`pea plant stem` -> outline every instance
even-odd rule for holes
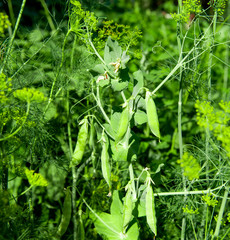
[[[18,29],[19,25],[22,15],[26,2],[26,0],[23,0],[21,6],[19,14],[17,18],[17,19],[13,33],[8,46],[6,56],[5,55],[1,70],[0,69],[0,73],[2,73],[5,67],[8,60],[15,37]]]
[[[105,112],[102,106],[100,98],[100,90],[98,84],[97,86],[97,90],[96,88],[97,93],[96,97],[94,93],[93,92],[93,96],[95,100],[97,103],[97,104],[101,111],[106,121],[110,124],[111,124],[111,122],[109,118]]]
[[[74,165],[72,168],[72,209],[73,213],[72,217],[73,221],[73,240],[77,240],[78,236],[77,235],[77,218],[76,199],[76,195],[77,177],[76,168]],[[67,90],[67,124],[69,148],[70,156],[70,161],[72,161],[73,152],[73,148],[71,130],[71,125],[70,108],[69,99],[70,101],[69,94],[69,90]],[[76,44],[77,40],[77,36],[75,35],[71,54],[70,67],[71,71],[73,71],[73,60],[75,49]]]
[[[182,159],[183,155],[183,147],[182,128],[182,108],[183,88],[183,69],[182,64],[179,69],[180,73],[179,74],[179,89],[178,108],[178,135],[179,147],[180,159]],[[178,21],[177,24],[177,39],[179,54],[179,62],[182,60],[183,56],[182,37],[183,39],[182,32],[182,23]],[[181,239],[182,240],[186,239],[185,238],[186,221],[185,214],[182,219]],[[186,186],[186,179],[183,173],[184,173],[182,168],[182,175],[183,189],[185,193],[186,191],[187,191]],[[179,0],[178,3],[178,13],[179,15],[182,11],[182,0]],[[185,194],[184,197],[184,206],[186,203],[187,195]]]
[[[77,238],[77,221],[76,216],[77,212],[76,207],[76,182],[77,184],[76,175],[76,168],[74,165],[72,168],[72,200],[73,218],[73,239],[76,240]],[[66,109],[67,107],[67,130],[68,134],[69,150],[69,160],[71,161],[73,153],[72,141],[71,132],[71,121],[70,117],[69,96],[69,91],[67,90],[66,98],[67,102]]]

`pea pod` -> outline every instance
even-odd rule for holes
[[[65,233],[68,227],[71,217],[72,208],[71,197],[71,193],[69,187],[68,189],[67,187],[66,194],[63,206],[62,216],[60,224],[58,228],[57,233],[56,233],[59,238]]]
[[[156,237],[157,233],[156,219],[155,212],[155,208],[154,197],[152,188],[150,184],[150,179],[149,181],[146,192],[146,214],[147,222],[150,228],[155,235]]]
[[[159,124],[158,117],[155,104],[151,96],[151,92],[150,91],[146,91],[146,99],[145,97],[146,106],[147,116],[148,124],[152,133],[157,137],[160,138]]]
[[[121,118],[120,118],[118,130],[115,138],[115,143],[117,144],[124,136],[127,131],[129,124],[129,110],[128,103],[127,105],[123,110],[121,114]]]
[[[103,176],[109,187],[110,190],[111,188],[111,172],[110,168],[109,159],[108,149],[107,142],[105,140],[101,140],[103,141],[102,144],[101,160],[101,164],[102,172]]]
[[[85,149],[86,143],[87,143],[88,131],[88,122],[86,118],[81,122],[83,123],[79,130],[77,143],[70,163],[70,167],[72,167],[76,166],[81,163]]]
[[[123,232],[125,232],[125,230],[132,218],[133,203],[132,200],[131,185],[129,185],[128,188],[124,201],[123,212]]]

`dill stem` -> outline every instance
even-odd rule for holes
[[[228,64],[230,59],[229,54],[229,50],[230,46],[229,41],[226,45],[226,53],[225,60],[224,73],[223,90],[224,91],[223,95],[223,99],[225,102],[227,98],[227,94],[229,94],[229,91],[227,91],[228,87],[228,82],[229,70],[229,66],[226,65],[227,64]],[[227,14],[225,15],[230,16],[230,4],[227,4]],[[228,20],[227,21],[229,25],[230,23],[230,19],[228,16]],[[228,39],[230,39],[230,34],[228,31]]]
[[[49,99],[45,109],[44,114],[45,114],[48,109],[49,106],[52,101],[52,98],[54,89],[57,79],[59,75],[64,62],[64,53],[65,47],[67,40],[68,37],[71,32],[71,29],[69,29],[65,37],[62,48],[62,53],[61,62],[58,68],[58,70],[55,78],[52,84],[52,87],[51,87]]]
[[[55,31],[56,29],[53,22],[49,12],[49,10],[45,1],[44,0],[40,0],[41,4],[44,9],[47,20],[52,31]]]
[[[9,45],[7,51],[6,55],[4,59],[0,73],[0,75],[3,71],[5,67],[9,57],[14,40],[18,29],[19,25],[22,15],[26,2],[26,0],[23,0],[21,6],[19,14],[17,18],[16,24],[11,38],[10,39]]]
[[[224,197],[223,197],[221,205],[218,216],[215,230],[214,235],[213,234],[212,239],[216,239],[218,238],[221,225],[224,212],[225,207],[227,200],[227,199],[229,192],[229,187],[226,187],[224,194]]]

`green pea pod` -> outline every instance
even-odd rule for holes
[[[133,203],[132,200],[131,186],[129,186],[124,200],[123,213],[123,232],[124,234],[125,230],[132,218]]]
[[[155,235],[156,237],[157,233],[156,219],[155,210],[154,197],[152,187],[150,185],[150,181],[147,187],[146,198],[146,214],[147,222],[150,228]]]
[[[121,118],[120,118],[118,130],[115,138],[115,144],[117,144],[124,136],[127,131],[129,124],[129,110],[128,103],[127,105],[124,109],[121,114]]]
[[[159,124],[158,117],[155,104],[151,96],[151,92],[150,91],[146,91],[146,96],[145,100],[146,102],[146,106],[147,116],[148,124],[152,133],[157,137],[160,138]]]
[[[81,122],[83,122],[82,126],[81,126],[78,134],[78,138],[76,146],[70,163],[70,167],[73,167],[79,165],[81,163],[85,149],[86,143],[87,143],[88,131],[88,122],[86,118]]]
[[[103,176],[109,187],[110,190],[111,188],[111,173],[109,161],[109,156],[108,152],[107,141],[106,143],[103,139],[102,147],[101,160],[101,164],[102,172]]]
[[[68,188],[67,187],[66,194],[63,206],[62,216],[60,224],[57,231],[57,236],[60,238],[66,231],[70,222],[72,210],[71,195],[70,189]]]

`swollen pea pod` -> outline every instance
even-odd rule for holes
[[[107,141],[103,139],[102,141],[102,145],[101,160],[101,164],[102,172],[103,176],[109,187],[109,190],[111,190],[111,172],[110,168],[109,159],[108,148]],[[109,194],[110,196],[110,193]]]
[[[151,92],[150,91],[146,91],[146,96],[145,100],[146,104],[147,118],[149,127],[152,132],[156,137],[160,138],[159,124],[158,117],[155,104],[151,96]]]
[[[77,143],[70,163],[70,167],[72,167],[76,166],[81,163],[85,149],[86,143],[87,143],[88,131],[88,121],[85,117],[82,122],[83,123],[79,130]]]
[[[116,144],[123,138],[127,131],[129,124],[129,110],[128,103],[127,105],[124,109],[121,114],[121,118],[120,118],[118,130],[115,138],[115,144]]]
[[[125,233],[125,230],[127,227],[132,218],[133,203],[132,198],[131,185],[129,184],[127,192],[124,200],[123,213],[123,233]]]
[[[155,212],[155,208],[154,197],[152,188],[150,184],[150,180],[149,180],[146,192],[146,214],[147,222],[150,228],[155,235],[156,237],[157,233],[157,229],[156,222],[157,222]]]
[[[66,231],[70,222],[72,210],[71,195],[70,189],[68,187],[66,191],[65,195],[66,194],[63,206],[62,216],[61,221],[56,234],[59,239]]]

